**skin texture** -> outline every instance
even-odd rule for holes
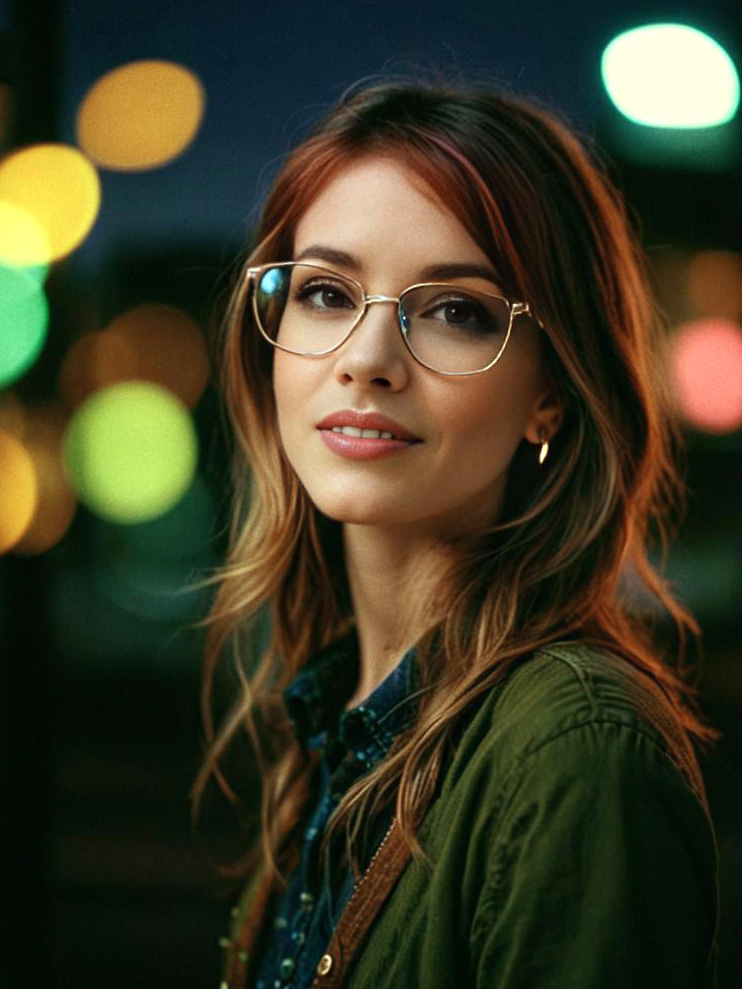
[[[526,316],[517,316],[506,350],[493,368],[475,375],[449,378],[419,365],[404,346],[393,304],[374,304],[343,346],[327,356],[308,358],[275,350],[273,377],[280,435],[287,457],[316,507],[324,514],[343,523],[346,560],[361,649],[361,677],[350,707],[362,700],[394,669],[402,655],[438,617],[423,609],[426,594],[436,587],[444,574],[449,535],[498,519],[509,464],[522,439],[537,445],[541,427],[552,437],[561,423],[561,406],[545,370],[540,327]],[[424,266],[449,262],[491,264],[460,223],[421,181],[392,159],[372,155],[348,167],[321,192],[301,218],[295,233],[294,258],[314,243],[346,251],[358,259],[357,269],[306,256],[360,281],[368,293],[395,295],[419,280]],[[352,462],[326,447],[315,425],[331,412],[348,408],[388,415],[424,441],[400,453],[375,460]],[[503,293],[488,281],[452,278],[454,284]]]

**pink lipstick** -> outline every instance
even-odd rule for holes
[[[317,425],[323,440],[330,449],[348,458],[361,460],[377,458],[407,449],[423,441],[404,426],[392,419],[377,412],[363,412],[347,409],[330,414]],[[356,430],[368,430],[391,434],[390,437],[367,437],[347,434],[332,430],[351,426]]]

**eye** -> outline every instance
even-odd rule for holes
[[[313,280],[298,288],[294,297],[296,301],[318,310],[341,309],[355,308],[355,302],[350,296],[346,287],[336,283],[325,281]]]
[[[490,331],[497,332],[502,330],[503,316],[494,305],[491,310],[478,301],[466,296],[457,295],[437,299],[433,302],[428,304],[424,311],[420,313],[420,318],[436,320],[445,326],[476,330],[480,332]]]
[[[458,324],[470,322],[472,318],[481,320],[484,314],[478,305],[467,300],[459,299],[452,299],[439,304],[435,311],[442,310],[445,321]]]

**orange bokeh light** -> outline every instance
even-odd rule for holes
[[[742,255],[729,251],[699,251],[693,258],[689,267],[689,292],[694,311],[698,316],[712,316],[735,320],[742,318]]]
[[[143,60],[118,66],[99,79],[87,93],[79,109],[77,119],[77,141],[93,161],[106,168],[124,171],[137,171],[159,167],[171,161],[185,150],[194,138],[202,121],[205,103],[204,90],[197,76],[185,66],[163,60]]]
[[[77,507],[77,498],[67,478],[62,459],[62,439],[67,419],[63,408],[54,402],[27,411],[23,435],[23,443],[32,461],[36,477],[37,493],[36,509],[25,532],[13,548],[14,553],[29,555],[45,552],[60,541],[70,526]]]
[[[148,381],[165,387],[178,397],[191,409],[195,407],[208,381],[210,369],[207,346],[201,330],[192,318],[178,308],[158,303],[145,303],[116,316],[103,331],[85,334],[78,339],[65,356],[60,375],[60,387],[69,408],[74,409],[95,391],[121,381],[134,380]]]
[[[38,485],[32,459],[24,444],[17,438],[4,430],[0,430],[0,462],[2,466],[0,473],[0,553],[4,553],[15,546],[27,530],[35,512],[38,500]]]

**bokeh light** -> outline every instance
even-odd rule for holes
[[[66,354],[60,372],[60,388],[69,408],[75,408],[97,390],[119,381],[132,380],[145,380],[161,385],[174,393],[191,409],[195,407],[208,381],[210,367],[207,346],[198,324],[182,310],[165,304],[146,303],[127,311],[114,318],[102,332],[82,334]]]
[[[708,35],[687,25],[671,23],[659,23],[640,26],[620,34],[607,45],[601,58],[601,73],[606,90],[617,109],[634,123],[664,128],[702,128],[720,125],[732,119],[739,105],[740,85],[737,71],[728,53]]]
[[[703,432],[718,434],[734,432],[742,426],[742,328],[734,322],[718,319],[703,319],[684,324],[675,331],[671,341],[671,379],[676,400],[681,414],[690,425]]]
[[[196,432],[186,406],[168,390],[152,383],[135,381],[116,384],[97,392],[76,411],[69,424],[63,440],[64,460],[70,482],[80,498],[92,512],[108,520],[125,524],[137,523],[155,518],[171,509],[185,493],[195,474],[198,448]]]
[[[25,270],[0,265],[0,387],[4,387],[23,375],[35,361],[43,348],[47,333],[48,319],[48,305],[43,289],[35,278]]]
[[[14,436],[0,428],[0,553],[5,553],[19,541],[28,527],[36,508],[38,497],[36,477],[31,457],[22,442]]]
[[[135,365],[135,355],[131,354],[129,346],[118,338],[107,338],[104,333],[96,331],[83,333],[66,352],[60,368],[59,383],[60,390],[68,408],[74,410],[98,390],[132,377],[128,372]]]
[[[8,389],[0,393],[0,429],[22,440],[25,427],[27,415],[23,400],[12,390]]]
[[[86,237],[96,218],[100,207],[100,183],[96,170],[84,155],[75,148],[60,144],[40,144],[12,153],[0,163],[0,199],[32,215],[45,231],[47,241],[44,254],[36,258],[31,257],[25,263],[43,264],[63,257],[77,247]]]
[[[48,262],[41,260],[50,258],[51,249],[46,230],[37,218],[27,210],[7,201],[0,200],[0,264],[9,267],[18,267],[42,281],[48,270]]]
[[[161,304],[144,304],[127,311],[114,319],[104,331],[106,338],[133,356],[133,365],[126,376],[148,380],[166,387],[181,398],[189,408],[195,407],[207,383],[209,374],[209,360],[205,340],[196,322],[184,312],[172,306]]]
[[[203,598],[203,589],[192,588],[194,573],[218,564],[213,535],[216,512],[213,496],[203,479],[196,475],[189,489],[173,509],[151,521],[129,526],[101,526],[97,531],[97,547],[94,579],[105,597],[122,610],[147,620],[185,620]]]
[[[731,251],[704,250],[695,254],[690,263],[688,276],[690,301],[696,314],[706,316],[716,316],[739,321],[742,317],[742,255]]]
[[[662,310],[666,313],[671,322],[676,325],[692,317],[688,288],[690,259],[693,257],[689,251],[669,246],[664,246],[653,250],[651,255],[653,280],[653,287]]]
[[[143,60],[119,66],[100,78],[87,93],[79,109],[77,119],[77,142],[98,165],[114,170],[131,171],[147,170],[167,164],[184,151],[195,137],[203,117],[205,100],[203,87],[195,74],[182,65],[162,60]]]
[[[15,553],[25,555],[39,554],[46,551],[59,542],[67,531],[75,514],[77,500],[67,478],[62,461],[61,448],[62,438],[66,424],[66,416],[63,409],[56,402],[47,404],[25,411],[22,438],[23,444],[32,461],[37,487],[37,502],[34,514],[21,538],[12,549]]]

